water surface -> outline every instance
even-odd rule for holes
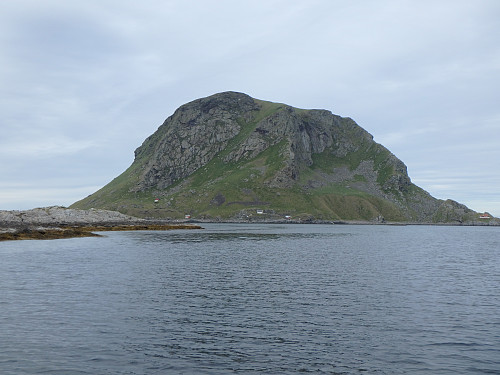
[[[500,374],[500,229],[484,227],[297,225],[240,225],[212,224],[201,230],[178,231],[108,232],[105,238],[83,238],[48,241],[21,241],[0,243],[0,373],[7,374],[254,374],[322,373],[327,374]]]

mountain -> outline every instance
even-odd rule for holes
[[[264,220],[281,219],[287,216],[302,220],[345,220],[415,222],[454,222],[467,223],[480,222],[479,214],[452,200],[438,200],[411,182],[405,164],[383,146],[375,142],[370,134],[349,118],[340,117],[326,110],[303,110],[283,104],[258,100],[242,93],[224,92],[182,105],[135,151],[135,160],[127,170],[97,192],[74,204],[72,208],[98,208],[118,211],[132,216],[178,219],[188,214],[194,219],[217,220]]]

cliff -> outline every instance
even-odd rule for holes
[[[370,134],[349,118],[340,117],[325,110],[305,110],[278,103],[256,100],[242,93],[225,92],[188,103],[177,109],[135,152],[135,160],[126,171],[100,190],[71,206],[77,208],[100,208],[119,211],[133,216],[178,219],[188,214],[193,218],[209,220],[235,220],[278,219],[287,216],[303,220],[355,220],[372,221],[476,223],[480,215],[465,207],[437,199],[412,183],[404,163],[383,146],[375,142]]]

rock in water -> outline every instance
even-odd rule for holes
[[[122,174],[100,190],[71,206],[78,208],[100,208],[119,211],[133,216],[163,218],[185,218],[212,220],[278,220],[284,217],[303,220],[346,220],[424,222],[448,221],[464,223],[475,222],[479,215],[471,210],[436,199],[410,181],[405,164],[384,147],[374,141],[372,136],[351,119],[338,116],[326,110],[307,110],[294,108],[288,105],[257,100],[243,93],[225,92],[188,103],[180,107],[136,150],[134,163]]]

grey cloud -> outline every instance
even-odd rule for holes
[[[18,0],[3,2],[0,14],[0,110],[1,114],[0,169],[4,181],[20,189],[0,188],[0,208],[30,208],[25,205],[69,204],[108,182],[125,169],[132,160],[133,152],[179,105],[196,98],[227,90],[243,91],[257,98],[282,102],[302,108],[322,108],[353,118],[406,163],[415,182],[439,197],[473,202],[472,209],[483,210],[491,204],[500,216],[498,188],[499,172],[496,163],[500,156],[495,144],[500,137],[500,112],[497,95],[500,78],[500,3],[494,0],[462,1],[365,1],[353,2],[322,0],[312,1],[143,1],[139,2],[105,1]],[[37,188],[45,193],[27,203],[24,192],[34,195]],[[453,181],[446,180],[446,171],[453,171]],[[482,177],[482,185],[477,184],[476,170]]]

